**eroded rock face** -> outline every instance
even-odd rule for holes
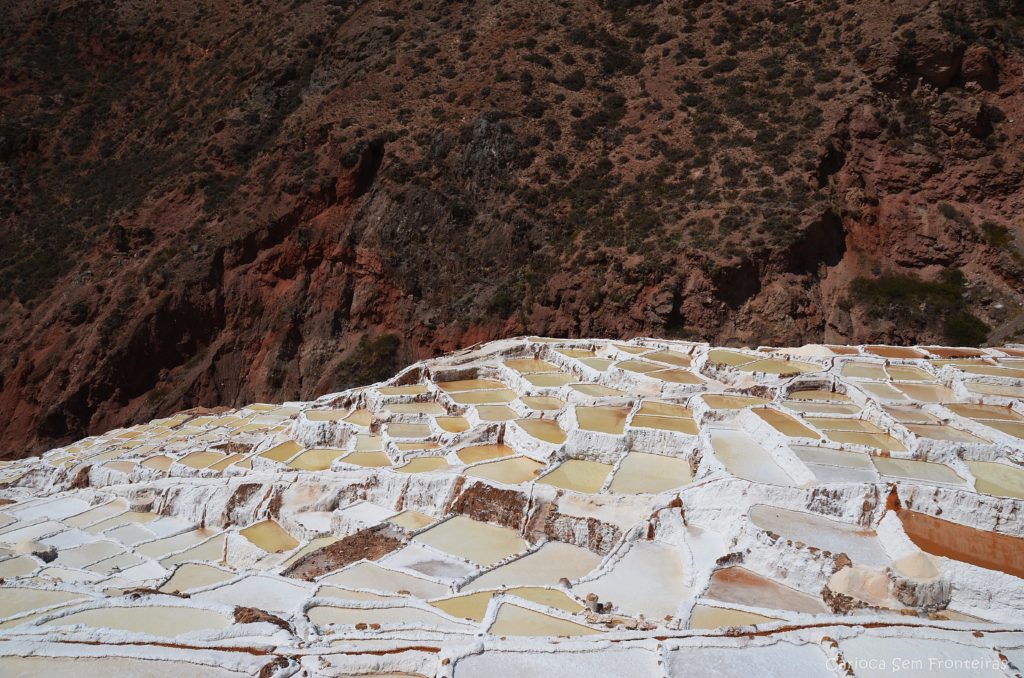
[[[302,401],[194,411],[89,438],[0,468],[0,656],[5,666],[66,672],[69,661],[99,662],[111,673],[158,668],[176,672],[214,666],[245,674],[330,676],[375,673],[456,678],[510,670],[529,675],[563,665],[565,675],[663,676],[688,674],[706,662],[812,674],[824,665],[843,669],[878,651],[925,657],[951,650],[998,663],[1016,637],[1024,603],[1019,553],[1024,549],[1024,345],[985,349],[885,345],[734,349],[673,340],[571,340],[521,336],[422,362],[381,383]]]
[[[753,1],[742,12],[714,2],[676,13],[665,3],[537,5],[524,14],[516,3],[455,8],[437,0],[407,6],[387,0],[261,7],[236,1],[194,16],[148,0],[128,15],[114,8],[28,6],[9,17],[0,49],[0,354],[0,458],[16,458],[93,433],[196,406],[305,398],[386,377],[402,364],[498,337],[527,333],[561,336],[678,336],[738,345],[876,341],[961,343],[945,330],[963,318],[907,314],[894,299],[851,294],[854,279],[892,275],[939,281],[941,269],[962,269],[969,283],[960,292],[977,320],[970,341],[1001,340],[1020,332],[1021,287],[1022,85],[1016,2],[865,2],[824,6]]]

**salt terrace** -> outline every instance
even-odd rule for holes
[[[878,346],[736,349],[653,339],[618,342],[530,337],[498,341],[411,366],[387,382],[302,402],[189,412],[111,432],[0,467],[0,674],[73,671],[78,675],[292,675],[587,676],[796,675],[887,675],[885,661],[908,660],[903,675],[1016,675],[1024,666],[1024,350]]]

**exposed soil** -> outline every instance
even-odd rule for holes
[[[389,532],[386,528],[374,527],[359,531],[320,549],[307,554],[282,573],[286,576],[311,581],[320,576],[337,570],[361,559],[377,560],[397,549],[404,542],[397,536]]]

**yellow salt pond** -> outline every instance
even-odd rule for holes
[[[154,606],[140,607],[106,607],[76,612],[44,623],[45,626],[64,626],[80,624],[92,627],[126,631],[164,637],[175,637],[188,633],[200,631],[210,631],[225,628],[231,625],[232,621],[220,613],[200,608],[181,606]]]
[[[72,601],[87,599],[85,595],[70,592],[42,589],[3,587],[0,591],[0,618],[5,618],[42,608],[47,608],[68,603]]]
[[[411,531],[422,529],[435,521],[434,517],[412,510],[406,510],[388,519],[389,522]]]
[[[791,392],[788,397],[792,400],[803,401],[803,400],[814,401],[837,402],[850,402],[849,397],[844,394],[832,391],[812,389],[813,390],[799,390]]]
[[[270,553],[280,553],[295,549],[298,545],[298,541],[282,528],[277,522],[269,519],[240,530],[239,534],[260,548]]]
[[[372,422],[372,413],[366,409],[356,409],[348,416],[343,420],[346,422],[356,426],[364,428],[369,427]]]
[[[714,394],[702,395],[702,399],[710,408],[718,410],[725,409],[739,409],[767,404],[771,401],[767,399],[753,396]]]
[[[689,367],[693,361],[689,355],[670,350],[662,350],[649,353],[642,355],[645,359],[663,363],[680,367]]]
[[[470,424],[466,417],[456,416],[451,417],[437,417],[435,420],[441,429],[449,433],[462,433],[470,429]]]
[[[392,422],[387,425],[387,434],[393,438],[412,438],[423,439],[428,438],[431,434],[429,425],[425,424],[418,424],[396,423]]]
[[[869,379],[879,381],[885,381],[887,377],[883,364],[879,363],[858,362],[852,361],[844,364],[841,371],[842,376],[857,379]]]
[[[565,402],[558,398],[550,396],[524,396],[521,399],[524,404],[531,409],[537,411],[556,411],[561,409],[565,406]]]
[[[438,382],[438,387],[447,392],[460,392],[480,390],[506,389],[508,387],[504,383],[496,380],[488,379],[465,379],[452,381]]]
[[[429,456],[423,456],[412,459],[402,466],[395,468],[396,471],[404,473],[419,473],[436,471],[444,469],[448,467],[448,463],[443,457]]]
[[[578,579],[589,573],[601,563],[601,557],[586,549],[558,541],[549,541],[535,551],[485,573],[465,586],[463,590],[468,591],[509,586],[536,585],[557,585],[563,577],[570,580]]]
[[[505,405],[482,405],[476,407],[477,414],[482,421],[496,422],[501,421],[510,421],[515,419],[520,416],[516,411]]]
[[[518,419],[514,422],[525,432],[536,439],[556,445],[564,443],[567,437],[565,431],[562,430],[554,420],[534,419]]]
[[[612,469],[612,465],[588,460],[570,459],[563,462],[557,467],[540,478],[537,482],[543,484],[589,494],[596,493],[600,491]]]
[[[546,361],[538,359],[512,359],[506,360],[504,364],[508,367],[522,374],[549,373],[561,372],[558,367]]]
[[[877,433],[843,430],[826,430],[825,435],[833,442],[859,445],[894,452],[906,452],[906,447],[893,437],[885,433]]]
[[[156,455],[145,460],[140,464],[144,467],[165,472],[169,470],[174,461],[174,459],[165,455]]]
[[[376,451],[383,451],[383,442],[380,436],[365,434],[360,434],[356,436],[355,451],[359,452]]]
[[[341,607],[318,605],[308,609],[307,615],[312,622],[320,626],[335,624],[339,625],[378,624],[384,626],[396,626],[470,632],[472,627],[452,621],[438,614],[413,607],[375,607],[371,608]]]
[[[390,459],[387,454],[382,451],[353,451],[341,459],[342,462],[365,467],[387,467],[391,465]]]
[[[419,395],[429,393],[429,388],[427,384],[418,383],[420,384],[414,384],[397,386],[381,387],[377,389],[382,395],[389,396],[396,396]]]
[[[318,448],[308,450],[300,454],[291,461],[288,465],[293,469],[305,471],[321,471],[329,469],[333,461],[345,453],[345,450],[335,449],[322,449]]]
[[[506,602],[502,604],[499,608],[494,622],[488,630],[491,635],[502,636],[552,636],[567,637],[599,634],[604,632],[581,624],[535,611]]]
[[[737,369],[742,372],[755,373],[755,372],[783,376],[793,375],[822,370],[822,366],[813,363],[809,363],[792,360],[787,360],[772,358],[767,358],[739,365]]]
[[[350,413],[345,409],[324,409],[322,410],[305,410],[304,415],[309,421],[318,422],[324,422],[341,421]]]
[[[511,456],[515,455],[515,451],[511,448],[503,444],[491,444],[468,446],[460,450],[457,454],[458,458],[465,464],[474,464],[479,462],[492,460]]]
[[[716,455],[733,476],[756,482],[788,486],[795,484],[793,480],[774,460],[770,453],[762,447],[750,436],[743,431],[724,429],[714,429],[711,434],[712,445]]]
[[[251,468],[251,459],[246,459],[246,455],[237,453],[225,457],[220,461],[208,467],[212,470],[222,471],[232,464],[239,464],[248,463],[248,468]]]
[[[626,392],[600,384],[581,383],[571,384],[570,388],[578,392],[591,397],[606,397],[625,396]]]
[[[286,462],[298,453],[304,448],[295,441],[286,441],[260,454],[261,457],[280,463]]]
[[[747,354],[733,351],[718,349],[712,349],[707,354],[707,358],[709,362],[730,366],[740,366],[754,361],[758,357]]]
[[[539,374],[528,374],[523,377],[534,386],[542,388],[558,388],[575,381],[575,377],[570,374],[560,373],[556,374],[552,373],[543,373]]]
[[[219,461],[223,460],[225,456],[223,453],[208,451],[200,451],[191,453],[180,459],[178,463],[197,469],[204,469]]]
[[[625,423],[630,411],[630,407],[590,407],[576,406],[575,411],[580,429],[615,435],[620,435],[624,432]]]
[[[446,409],[438,403],[434,402],[414,402],[410,403],[395,403],[386,405],[384,408],[387,412],[398,414],[416,414],[443,415],[447,413]]]
[[[693,479],[689,463],[686,459],[632,451],[623,458],[609,487],[609,492],[621,494],[657,494],[677,488],[687,484]]]
[[[785,436],[790,437],[799,437],[816,439],[820,436],[817,433],[805,426],[797,419],[780,411],[769,408],[758,408],[751,411]]]
[[[232,572],[201,563],[187,563],[178,567],[173,574],[158,590],[169,593],[184,592],[220,583],[236,576]]]
[[[540,604],[571,613],[576,613],[583,610],[583,606],[560,590],[537,587],[513,587],[505,590],[483,590],[468,594],[460,595],[430,602],[430,604],[453,616],[467,619],[478,622],[483,620],[491,599],[498,593],[512,595]]]
[[[516,399],[518,395],[516,392],[510,389],[502,389],[498,390],[485,390],[469,391],[454,393],[449,396],[457,403],[463,405],[472,405],[501,404],[510,402]]]
[[[727,627],[746,626],[751,626],[780,620],[778,618],[770,617],[750,612],[727,608],[698,604],[693,607],[688,627],[692,629],[715,629]]]
[[[642,428],[646,428],[671,431],[692,435],[698,435],[698,428],[696,423],[693,419],[685,418],[670,417],[636,414],[630,422],[631,427]]]
[[[446,521],[417,535],[414,540],[453,555],[459,556],[483,566],[492,565],[517,553],[525,551],[529,545],[516,531],[504,527],[470,519],[460,515]]]
[[[977,461],[968,461],[967,464],[971,472],[976,477],[976,491],[991,495],[1024,499],[1024,472],[1021,468],[1004,463]]]
[[[487,479],[506,484],[518,484],[535,479],[540,472],[544,465],[528,457],[518,456],[507,459],[483,463],[467,468],[464,472],[465,476]]]
[[[914,460],[885,457],[872,457],[872,461],[880,474],[891,477],[904,478],[921,481],[954,484],[966,484],[965,479],[961,477],[951,468],[944,464]]]

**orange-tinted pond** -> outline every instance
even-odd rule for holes
[[[997,570],[1024,579],[1024,559],[1020,558],[1024,550],[1024,539],[1007,535],[976,529],[909,510],[901,509],[898,513],[908,537],[921,549],[933,555],[942,556],[988,569]]]

